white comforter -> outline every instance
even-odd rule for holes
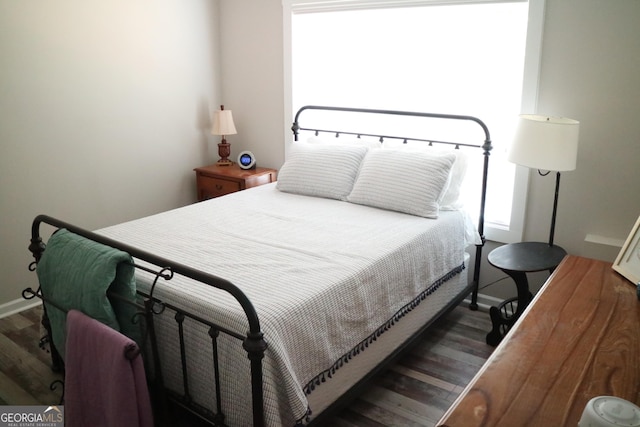
[[[290,425],[303,418],[308,409],[305,387],[317,376],[330,369],[343,356],[385,324],[408,304],[434,284],[446,286],[444,278],[458,271],[463,264],[468,233],[466,216],[459,212],[441,212],[438,221],[339,201],[281,193],[272,185],[267,185],[100,230],[103,234],[156,254],[227,279],[242,289],[256,307],[268,346],[264,361],[265,405],[267,425]],[[155,295],[240,333],[247,333],[247,323],[240,307],[229,295],[182,277],[160,282]],[[222,351],[222,363],[243,381],[233,379],[229,397],[223,394],[227,421],[230,425],[250,425],[249,379],[247,355],[240,349]],[[204,330],[187,335],[188,347],[203,347],[206,351],[189,361],[191,394],[198,403],[213,409],[210,345]],[[178,366],[177,337],[163,338],[163,366]],[[168,386],[182,391],[179,368],[164,376]],[[170,316],[162,316],[158,326],[162,335],[175,328]],[[150,274],[140,272],[141,288],[148,287]]]

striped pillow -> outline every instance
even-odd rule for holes
[[[455,154],[432,154],[424,152],[415,152],[395,150],[370,150],[367,154],[362,163],[359,175],[347,200],[353,203],[406,213],[427,218],[437,218],[439,213],[439,204],[447,188],[450,178],[450,172],[455,160]]]
[[[327,145],[295,143],[287,160],[278,173],[278,179],[276,187],[279,191],[303,195],[341,200],[345,200],[351,191],[361,163],[368,149],[362,146]]]

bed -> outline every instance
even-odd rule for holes
[[[47,255],[39,227],[44,223],[129,254],[135,267],[136,298],[130,300],[143,319],[141,344],[158,422],[171,419],[168,402],[216,425],[316,425],[358,392],[371,375],[383,368],[435,320],[471,294],[471,308],[475,308],[483,237],[485,192],[491,143],[487,127],[477,117],[317,106],[306,106],[297,112],[292,129],[296,139],[276,182],[91,232],[43,214],[33,221],[31,250],[37,262],[31,266],[36,272]],[[373,131],[351,130],[353,123],[338,130],[332,126],[334,115],[361,117],[362,125],[382,123],[379,117],[471,124],[476,128],[475,143]],[[463,172],[455,168],[462,163],[460,151],[476,150],[480,176],[469,179],[478,194],[477,222],[458,204]],[[48,300],[41,288],[23,292],[24,298],[42,297],[47,313],[61,309],[55,301]],[[311,126],[301,122],[303,114],[319,121]],[[475,246],[473,263],[466,250]],[[450,147],[445,152],[431,145]],[[472,265],[472,279],[466,276]],[[62,362],[54,355],[54,365]]]

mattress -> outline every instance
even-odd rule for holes
[[[270,184],[99,230],[99,233],[228,280],[240,287],[252,302],[259,316],[268,346],[263,363],[266,424],[275,426],[293,425],[324,408],[331,399],[320,385],[328,377],[348,370],[346,360],[378,359],[378,352],[367,348],[390,330],[405,330],[402,322],[419,306],[434,314],[464,288],[464,249],[469,243],[469,220],[463,212],[445,211],[435,220],[333,200],[282,193]],[[154,295],[244,336],[248,328],[242,308],[230,295],[177,275],[172,281],[159,281]],[[222,395],[227,425],[249,425],[250,403],[249,361],[236,339],[222,336],[220,344],[224,387]],[[213,410],[215,401],[211,369],[211,343],[204,326],[187,324],[188,366],[190,394],[195,402]],[[183,391],[175,322],[169,312],[158,318],[156,324],[161,343],[161,357],[165,384],[168,388]],[[138,287],[148,291],[154,276],[138,271]],[[346,374],[345,384],[352,383],[354,379]]]

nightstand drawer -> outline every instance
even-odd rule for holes
[[[268,173],[258,174],[245,178],[245,188],[251,188],[270,183],[275,181],[275,170],[273,173]]]
[[[218,197],[227,194],[242,190],[239,182],[222,179],[203,176],[198,176],[199,201],[201,200]]]

